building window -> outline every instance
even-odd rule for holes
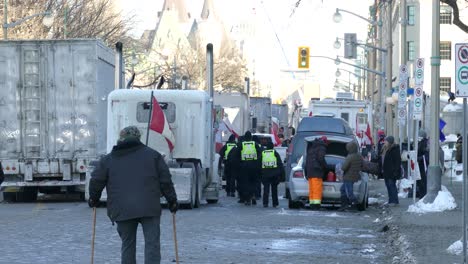
[[[407,43],[408,57],[408,61],[414,61],[415,59],[415,45],[414,41],[408,41]]]
[[[444,91],[447,92],[451,91],[451,77],[440,77],[440,91]]]
[[[450,7],[441,7],[440,12],[440,24],[451,24],[452,22],[452,11]]]
[[[415,6],[408,6],[407,9],[407,13],[408,25],[412,25],[411,26],[415,25]]]
[[[442,60],[451,60],[451,42],[447,41],[443,41],[445,42],[440,42],[440,56]]]

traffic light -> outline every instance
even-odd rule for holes
[[[345,33],[344,36],[345,43],[344,48],[344,57],[348,59],[356,59],[357,57],[357,44],[356,46],[357,40],[356,33]]]
[[[309,69],[309,58],[310,56],[309,47],[302,46],[304,47],[298,47],[298,68],[303,69]]]

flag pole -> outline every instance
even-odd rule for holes
[[[149,134],[151,120],[152,116],[153,102],[153,91],[151,91],[150,107],[149,111],[149,115],[146,134],[146,140],[145,145],[148,146]]]

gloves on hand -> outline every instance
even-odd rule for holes
[[[99,200],[94,200],[91,198],[89,198],[88,203],[89,207],[93,208],[94,207],[98,207],[100,202]]]
[[[177,211],[179,206],[177,202],[178,201],[172,201],[174,202],[169,202],[168,207],[171,213],[175,214]]]

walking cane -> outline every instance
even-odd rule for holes
[[[172,214],[173,226],[173,231],[175,247],[176,261],[177,264],[179,264],[178,250],[178,246],[176,232],[176,222],[175,213]]]
[[[95,236],[96,219],[96,207],[93,207],[93,225],[92,236],[91,253],[91,264],[95,263],[94,262],[94,252]]]

